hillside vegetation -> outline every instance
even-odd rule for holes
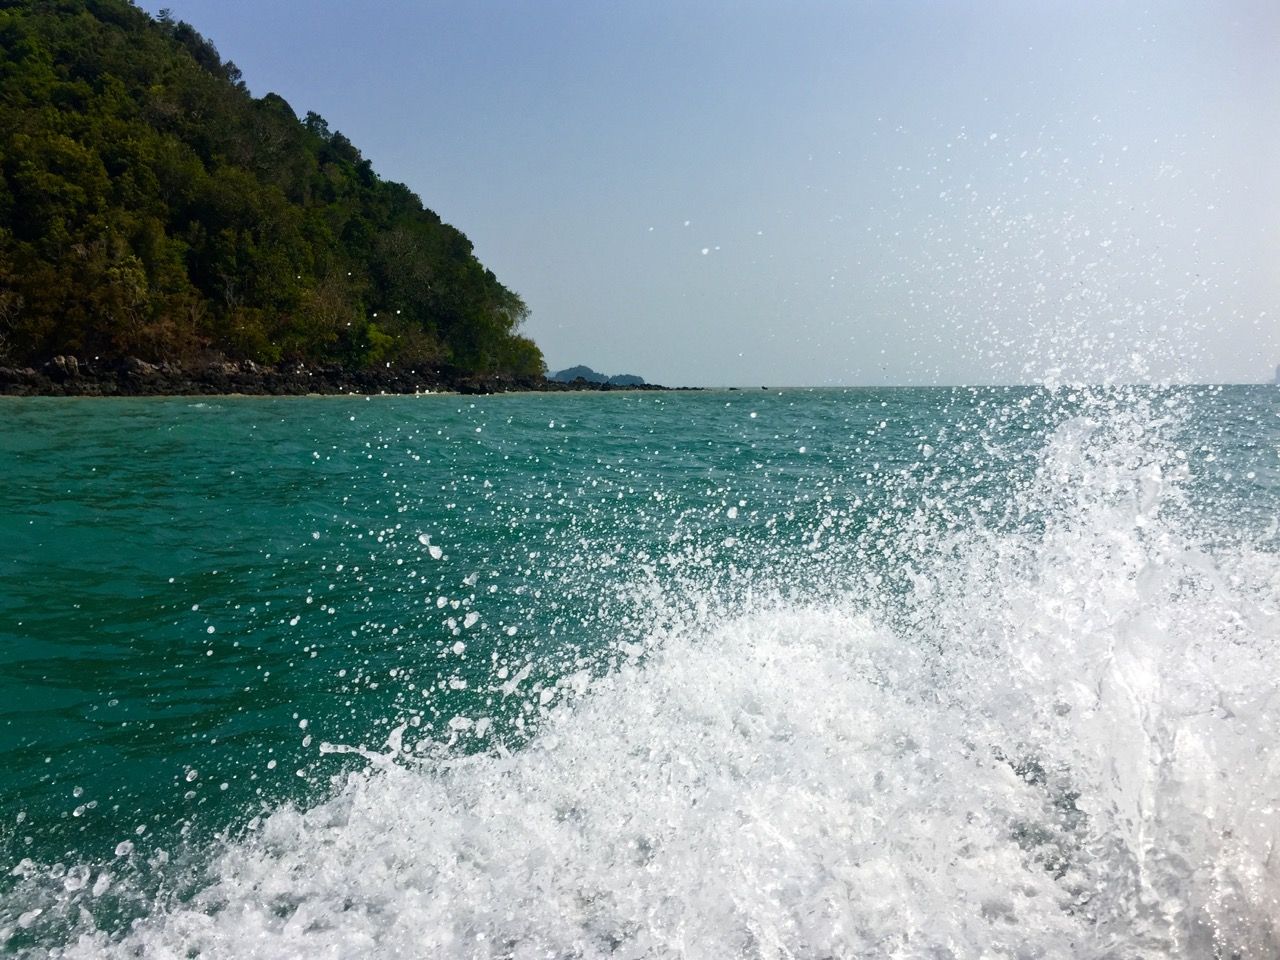
[[[39,363],[61,353],[186,364],[213,356],[272,363],[286,359],[361,368],[390,361],[448,367],[475,373],[541,374],[544,365],[538,347],[516,333],[527,312],[523,301],[479,263],[465,234],[443,222],[404,185],[381,179],[356,147],[314,112],[300,117],[275,93],[254,99],[236,67],[190,24],[152,17],[125,0],[0,0],[0,361]]]

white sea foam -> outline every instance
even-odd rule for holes
[[[549,957],[1272,958],[1280,955],[1280,692],[1273,666],[1280,651],[1280,563],[1242,544],[1210,550],[1189,533],[1180,500],[1180,461],[1152,438],[1161,417],[1147,405],[1134,417],[1106,406],[1062,424],[1044,452],[1036,478],[1009,509],[1026,523],[935,523],[925,508],[887,546],[888,566],[907,571],[907,593],[887,596],[883,585],[824,604],[756,601],[731,618],[688,617],[653,639],[650,653],[591,681],[575,676],[579,695],[554,708],[527,747],[408,765],[389,761],[407,752],[400,727],[391,751],[313,810],[281,809],[218,854],[211,884],[191,899],[160,903],[122,939],[85,931],[66,957]],[[681,611],[714,607],[679,596]]]

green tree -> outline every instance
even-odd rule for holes
[[[163,10],[154,20],[128,0],[0,0],[0,348],[13,360],[38,363],[59,352],[182,360],[209,354],[268,361],[285,358],[356,365],[374,363],[449,364],[466,371],[526,374],[542,370],[541,353],[517,332],[528,311],[521,300],[478,262],[466,237],[431,211],[404,185],[382,180],[351,141],[310,110],[302,118],[277,94],[253,99],[237,69],[195,28]]]

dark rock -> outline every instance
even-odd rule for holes
[[[0,366],[0,384],[30,384],[35,382],[39,376],[33,368],[21,368]]]
[[[515,376],[503,374],[476,374],[445,365],[436,368],[402,367],[392,364],[381,367],[352,369],[334,365],[307,365],[294,362],[266,365],[213,355],[190,367],[166,362],[154,364],[135,357],[81,364],[75,357],[58,355],[38,370],[30,368],[0,367],[0,394],[18,395],[141,396],[242,394],[253,395],[359,394],[408,394],[455,391],[469,396],[520,391],[560,391],[661,390],[666,388],[644,383],[612,383],[603,379],[576,378],[568,382],[537,376]]]
[[[156,376],[161,372],[158,367],[135,357],[126,357],[121,365],[123,371],[126,375],[139,378],[151,378]]]
[[[63,382],[77,378],[80,374],[80,366],[76,357],[69,355],[57,355],[46,366],[46,370],[53,379]]]

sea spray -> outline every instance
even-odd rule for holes
[[[1269,744],[1277,731],[1274,675],[1267,668],[1279,642],[1275,554],[1259,554],[1242,544],[1213,552],[1188,534],[1195,518],[1185,499],[1186,457],[1167,442],[1184,399],[1175,393],[1108,391],[1090,399],[1083,413],[1062,423],[1046,448],[1035,482],[1023,496],[1044,515],[1044,530],[1033,537],[1005,536],[974,542],[966,537],[947,560],[927,628],[962,681],[942,685],[984,705],[984,722],[1015,763],[1068,798],[1074,832],[1060,861],[1079,873],[1078,914],[1090,918],[1101,952],[1147,950],[1154,956],[1267,956],[1276,953],[1280,875],[1272,857],[1280,832],[1275,804],[1280,768]],[[1042,835],[1054,845],[1063,841],[1051,831]]]
[[[65,873],[30,863],[7,934],[11,948],[62,956],[781,957],[1271,957],[1280,952],[1277,795],[1275,658],[1280,641],[1280,563],[1243,537],[1201,538],[1190,491],[1195,471],[1178,439],[1188,408],[1179,392],[1116,390],[1042,396],[1045,439],[1028,467],[1003,435],[1018,432],[1019,404],[998,404],[984,422],[958,410],[948,428],[988,448],[986,469],[934,473],[945,447],[894,474],[875,514],[841,533],[838,497],[812,518],[822,546],[783,552],[750,576],[679,545],[670,558],[653,557],[608,604],[619,624],[615,645],[569,645],[545,662],[492,678],[493,699],[529,719],[522,736],[501,717],[482,738],[401,723],[364,769],[346,774],[317,806],[282,806],[197,858],[181,883],[155,887],[129,927],[95,929],[90,882],[65,884]],[[131,851],[103,895],[129,896]]]

